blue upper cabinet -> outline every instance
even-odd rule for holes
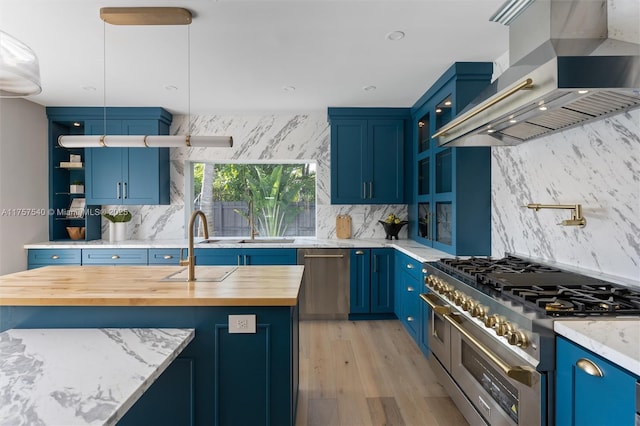
[[[169,172],[169,148],[91,148],[86,150],[87,185],[86,190],[87,204],[112,204],[135,205],[169,204],[170,177]],[[149,135],[168,134],[170,121],[166,116],[166,111],[156,108],[143,108],[138,110],[135,115],[131,115],[131,108],[125,108],[129,114],[120,114],[115,111],[107,114],[107,135]],[[85,134],[98,135],[104,134],[104,120],[96,119],[85,121]]]
[[[489,147],[439,147],[432,135],[452,119],[485,87],[490,83],[493,67],[491,63],[455,63],[435,83],[412,108],[413,138],[413,148],[410,161],[413,166],[413,180],[415,184],[412,198],[409,202],[410,219],[411,223],[410,234],[412,238],[424,244],[455,255],[489,255],[491,250],[491,152]]]
[[[402,204],[404,200],[404,158],[406,127],[409,120],[409,109],[399,108],[329,108],[328,112],[331,129],[331,204]]]

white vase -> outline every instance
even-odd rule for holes
[[[109,222],[109,242],[115,242],[122,241],[126,240],[127,222]]]

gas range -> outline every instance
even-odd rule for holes
[[[560,318],[640,315],[640,292],[609,282],[563,270],[515,256],[508,255],[500,259],[487,258],[449,259],[425,263],[425,285],[430,291],[419,295],[429,307],[429,347],[431,354],[429,361],[433,370],[469,423],[497,426],[530,425],[554,425],[555,336],[552,323]]]
[[[424,265],[428,274],[425,281],[427,287],[461,314],[471,318],[477,325],[482,326],[497,340],[523,355],[533,358],[531,364],[543,363],[537,368],[550,369],[553,364],[553,321],[558,318],[600,316],[640,315],[640,292],[617,284],[567,271],[511,255],[499,259],[482,257],[444,259]],[[550,345],[550,350],[546,349],[545,345]]]

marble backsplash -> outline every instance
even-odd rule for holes
[[[492,148],[492,255],[500,256],[507,252],[553,261],[632,280],[640,284],[640,109],[632,111],[512,147]],[[582,204],[587,223],[585,228],[558,226],[559,221],[570,218],[570,210],[532,210],[521,207],[529,203],[554,204]]]
[[[263,162],[288,161],[296,162],[311,161],[316,163],[317,177],[316,212],[316,237],[321,238],[335,238],[335,217],[339,214],[349,214],[352,218],[352,238],[383,238],[385,233],[378,221],[392,212],[403,218],[407,217],[407,205],[330,205],[330,134],[326,114],[322,113],[313,114],[241,115],[191,116],[192,135],[232,135],[235,145],[231,148],[171,148],[171,201],[169,206],[132,206],[133,220],[128,227],[128,237],[132,239],[147,240],[184,238],[186,218],[185,201],[185,164],[189,161],[246,162],[258,161]],[[174,116],[171,134],[185,134],[189,125],[187,116]],[[103,239],[109,238],[107,224],[103,219]],[[400,232],[400,238],[407,238],[407,227]]]

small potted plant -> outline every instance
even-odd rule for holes
[[[127,210],[123,210],[113,214],[107,213],[103,213],[103,216],[110,222],[109,231],[109,241],[114,242],[126,240],[126,223],[131,221],[132,217],[131,213]]]
[[[393,238],[398,239],[398,234],[402,227],[409,222],[405,220],[401,220],[394,214],[389,214],[385,220],[378,220],[382,224],[386,234],[386,239],[392,240]]]
[[[72,194],[83,194],[84,192],[84,185],[82,181],[76,180],[70,184],[70,191],[68,191]]]

